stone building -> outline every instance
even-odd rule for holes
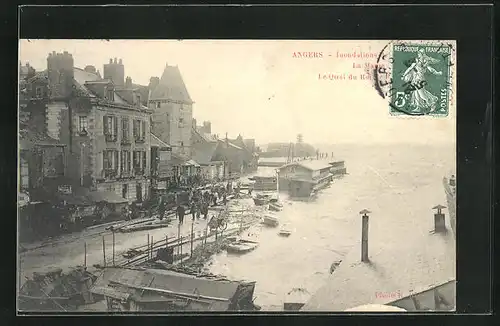
[[[113,202],[118,203],[122,198],[126,201],[141,201],[148,198],[150,165],[150,110],[142,104],[147,100],[142,98],[140,90],[125,87],[123,61],[111,61],[105,66],[103,79],[93,66],[88,66],[83,69],[75,67],[72,55],[66,52],[62,53],[52,52],[47,59],[47,70],[38,74],[30,80],[32,93],[46,95],[46,100],[43,105],[42,118],[48,137],[64,145],[66,149],[64,156],[65,168],[64,174],[74,193],[81,191],[87,193],[92,191],[95,201]]]
[[[152,132],[160,138],[164,142],[172,146],[173,154],[178,155],[188,160],[191,156],[191,133],[193,112],[192,107],[193,102],[190,97],[178,67],[166,65],[161,78],[152,77],[149,86],[150,90],[148,102],[149,108],[153,111],[152,120]]]

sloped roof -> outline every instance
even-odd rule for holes
[[[239,286],[239,282],[229,281],[215,281],[203,278],[200,278],[167,270],[153,269],[147,269],[143,270],[120,268],[110,268],[105,269],[103,273],[96,281],[91,290],[106,288],[110,281],[114,281],[126,286],[153,288],[161,290],[166,290],[180,294],[198,294],[204,296],[216,298],[220,301],[225,301],[229,302],[237,292]]]
[[[280,168],[282,168],[294,165],[300,166],[305,168],[306,169],[313,171],[319,170],[327,168],[331,168],[330,164],[329,164],[325,161],[314,160],[310,161],[308,160],[304,160],[302,161],[292,162],[285,165]]]
[[[197,126],[194,130],[201,138],[207,142],[217,142],[217,138],[213,135],[208,133],[206,133],[202,131],[202,127]]]
[[[242,148],[236,145],[229,140],[226,143],[226,140],[221,139],[217,140],[223,145],[228,145],[228,146],[233,148],[235,149],[242,150]]]
[[[379,216],[375,212],[371,214],[369,224],[369,263],[361,262],[360,255],[360,242],[356,243],[350,252],[344,258],[340,265],[327,280],[325,285],[316,292],[301,310],[308,311],[342,311],[346,309],[366,304],[386,304],[396,300],[385,296],[377,296],[376,293],[396,293],[402,298],[427,290],[455,279],[456,264],[455,241],[448,215],[446,213],[446,225],[448,232],[444,233],[433,233],[434,225],[434,220],[431,208],[435,203],[435,192],[421,189],[419,199],[430,207],[427,209],[418,208],[409,210],[403,203],[394,205],[390,215]],[[392,196],[392,194],[381,194],[380,196]],[[361,219],[359,219],[359,229],[361,229]]]
[[[179,68],[176,66],[172,66],[166,65],[163,73],[159,83],[151,92],[149,99],[152,100],[164,99],[168,99],[182,102],[190,104],[192,101],[190,97],[181,75]]]
[[[194,148],[193,159],[200,164],[204,165],[205,164],[209,164],[214,156],[218,145],[217,143],[208,143],[201,146],[195,146]]]
[[[171,148],[171,146],[164,142],[159,138],[152,133],[151,134],[151,147],[167,148]]]

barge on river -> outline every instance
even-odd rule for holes
[[[324,161],[300,161],[287,164],[279,168],[279,188],[283,190],[287,189],[291,197],[307,198],[313,195],[318,191],[329,186],[334,176],[331,172],[332,166]]]

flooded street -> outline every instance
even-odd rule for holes
[[[335,154],[346,161],[348,175],[334,181],[330,187],[320,192],[316,200],[311,202],[289,201],[284,193],[280,195],[284,206],[283,210],[274,214],[280,219],[280,226],[276,228],[269,228],[259,225],[250,230],[246,235],[260,242],[258,249],[239,257],[223,252],[213,257],[209,267],[211,272],[225,275],[230,278],[256,281],[255,303],[261,306],[263,310],[282,310],[286,294],[293,288],[305,288],[311,295],[323,284],[328,276],[331,264],[340,259],[360,241],[361,228],[359,211],[366,208],[372,212],[373,227],[386,227],[393,215],[405,213],[416,216],[433,214],[432,207],[438,203],[445,204],[445,197],[442,185],[442,177],[452,172],[455,160],[453,148],[449,148],[418,146],[405,148],[400,145],[396,147],[337,148]],[[288,238],[281,237],[277,234],[282,225],[293,232]],[[273,174],[273,168],[259,168],[258,175],[269,175]],[[390,237],[391,229],[387,227],[387,236]]]

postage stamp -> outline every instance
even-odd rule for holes
[[[454,46],[450,43],[413,41],[403,42],[390,43],[380,54],[376,74],[376,88],[382,96],[388,99],[389,105],[389,111],[391,115],[415,115],[448,116],[450,107],[450,101],[452,97],[452,74]]]

